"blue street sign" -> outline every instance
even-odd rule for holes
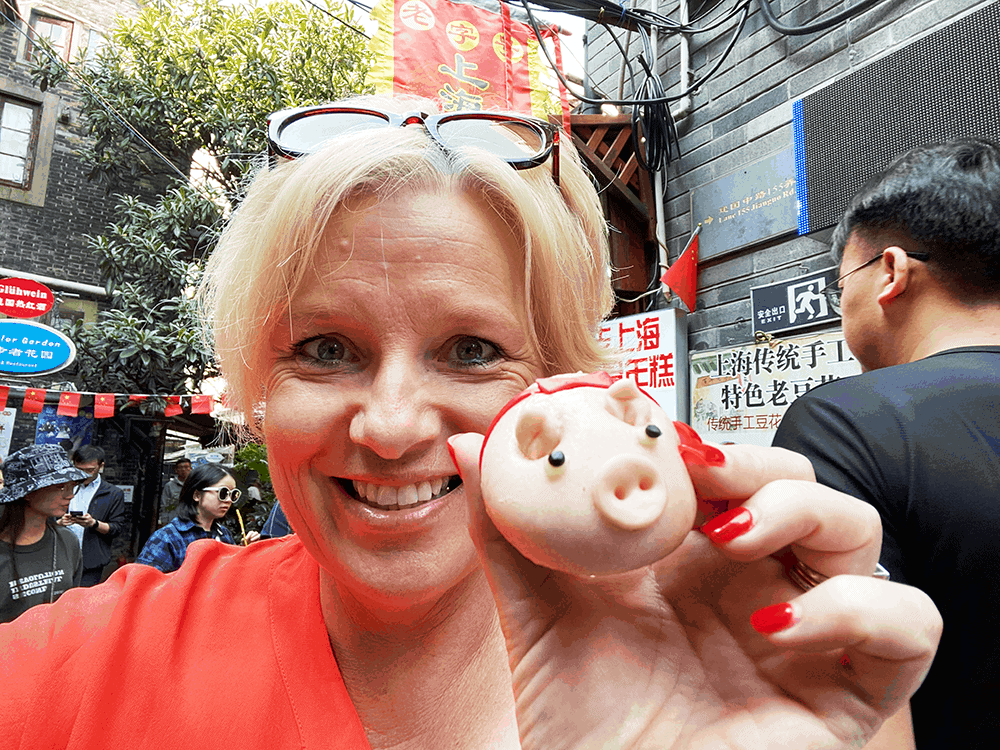
[[[34,376],[54,373],[66,367],[74,361],[76,354],[75,344],[61,332],[49,326],[29,321],[5,319],[0,321],[0,373],[15,376]]]

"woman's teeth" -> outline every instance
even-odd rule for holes
[[[373,484],[357,481],[352,481],[352,485],[359,498],[369,504],[384,508],[399,507],[406,507],[436,499],[449,491],[451,485],[450,478],[445,477],[399,487]]]

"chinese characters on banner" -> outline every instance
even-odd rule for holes
[[[707,352],[691,352],[690,357],[691,379],[691,424],[706,441],[754,444],[768,446],[788,405],[810,389],[823,383],[861,373],[861,368],[847,347],[840,329],[824,333]]]
[[[671,419],[677,419],[676,327],[675,322],[676,311],[672,309],[663,309],[646,313],[611,319],[602,323],[599,333],[600,340],[610,347],[619,347],[627,353],[624,365],[618,372],[610,372],[614,379],[625,377],[632,380],[657,401]]]
[[[379,0],[370,16],[379,22],[379,29],[370,43],[376,58],[369,79],[379,94],[407,93],[441,100],[445,111],[472,110],[515,110],[546,119],[549,114],[558,115],[569,108],[564,102],[554,99],[546,82],[548,71],[539,48],[539,43],[531,27],[511,19],[505,4],[500,4],[500,13],[491,12],[475,6],[446,0]],[[548,27],[542,27],[542,36],[551,40],[558,64],[561,54],[557,33]],[[560,88],[561,98],[565,101],[565,92]]]

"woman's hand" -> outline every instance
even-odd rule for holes
[[[789,451],[751,446],[720,446],[727,456],[724,467],[692,467],[690,473],[701,500],[729,504],[730,509],[687,537],[678,549],[650,567],[608,578],[582,579],[541,568],[528,561],[501,536],[485,513],[478,491],[480,435],[466,434],[451,439],[470,500],[470,533],[478,549],[495,595],[508,647],[522,747],[543,750],[563,748],[835,748],[861,746],[916,690],[929,668],[941,632],[941,619],[931,600],[917,589],[872,578],[880,548],[882,526],[870,505],[815,483],[809,461]],[[830,579],[804,593],[786,576],[786,566],[772,555],[787,552]]]
[[[245,533],[243,540],[244,546],[245,546],[258,541],[261,539],[260,533],[256,531],[249,531]]]

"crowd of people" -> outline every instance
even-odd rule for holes
[[[998,292],[1000,161],[995,145],[975,139],[914,150],[873,180],[852,203],[833,240],[843,274],[829,294],[842,310],[847,343],[869,373],[809,393],[790,409],[772,448],[722,444],[712,463],[687,467],[699,499],[725,511],[688,532],[676,550],[638,571],[591,578],[544,569],[517,553],[485,513],[478,485],[483,434],[507,402],[541,377],[611,367],[614,356],[594,335],[613,303],[607,236],[599,199],[571,144],[534,117],[494,113],[438,114],[431,101],[368,98],[274,114],[267,125],[272,162],[258,174],[209,261],[203,297],[231,404],[250,417],[246,427],[266,445],[276,504],[272,527],[296,532],[267,542],[248,534],[238,545],[219,522],[240,493],[231,471],[211,464],[177,471],[177,515],[152,536],[138,559],[93,590],[70,588],[88,570],[87,533],[97,545],[119,530],[96,507],[101,456],[87,454],[74,464],[27,448],[6,460],[0,540],[10,548],[65,549],[61,578],[38,593],[55,606],[33,608],[0,629],[0,735],[23,747],[514,748],[779,748],[914,747],[908,707],[914,697],[917,747],[980,746],[975,734],[995,721],[978,710],[996,696],[995,649],[974,612],[993,613],[991,501],[998,497]],[[221,723],[211,710],[221,697],[239,696],[242,720]],[[74,513],[78,483],[89,507]],[[83,552],[66,527],[83,529]]]

